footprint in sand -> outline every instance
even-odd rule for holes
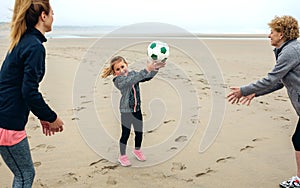
[[[240,149],[241,152],[247,150],[254,148],[255,147],[247,145],[246,147]]]
[[[289,121],[291,120],[287,118],[282,116],[278,116],[280,117],[272,117],[274,121],[275,120],[280,120]]]
[[[99,174],[104,175],[108,173],[113,170],[114,170],[120,166],[120,164],[116,164],[116,165],[105,166],[100,169],[96,166],[95,165],[95,170],[91,173],[95,174]]]
[[[285,102],[289,100],[285,97],[283,96],[279,95],[275,97],[274,96],[274,100],[283,101]]]
[[[153,133],[154,131],[155,130],[151,130],[147,131],[147,133]]]
[[[85,107],[78,107],[74,109],[76,111],[80,111],[86,109]]]
[[[105,159],[100,159],[100,160],[90,163],[89,167],[90,166],[92,166],[101,162],[106,163],[109,161]]]
[[[221,158],[215,161],[218,163],[222,162],[223,163],[227,162],[228,160],[235,159],[235,157],[229,156],[230,157]]]
[[[46,152],[51,151],[57,147],[50,145],[48,145],[46,149]]]
[[[40,144],[35,147],[31,149],[31,151],[45,148],[46,146],[46,144]]]
[[[267,138],[256,138],[252,139],[253,142],[257,142],[262,141],[266,139],[269,139]]]
[[[286,121],[290,121],[291,120],[282,116],[280,116],[281,119]]]
[[[40,144],[35,147],[37,148],[45,148],[46,146],[46,144]]]
[[[289,100],[283,99],[279,99],[275,98],[274,100],[281,101],[285,102]]]
[[[172,147],[167,151],[173,151],[179,149],[176,147]]]
[[[199,177],[212,173],[217,172],[209,168],[205,170],[207,171],[206,172],[202,172],[195,175],[195,177]]]
[[[42,163],[40,162],[34,162],[34,167],[38,167],[41,166]]]
[[[260,101],[258,102],[261,104],[269,105],[269,103],[268,102]]]
[[[199,119],[190,119],[190,120],[192,124],[196,124],[200,123]]]
[[[175,141],[176,142],[183,142],[187,141],[187,136],[180,136],[176,138]]]
[[[167,120],[162,123],[166,124],[171,122],[175,122],[175,120]]]
[[[120,165],[118,164],[115,165],[105,166],[100,169],[102,170],[114,170],[115,169]]]
[[[173,167],[172,166],[171,171],[179,171],[180,170],[181,171],[186,169],[187,167],[183,164],[180,162],[174,162],[172,163]]]
[[[50,145],[47,146],[46,144],[41,144],[39,145],[38,145],[35,147],[31,149],[31,151],[43,149],[46,149],[45,152],[51,151],[57,147]]]
[[[84,104],[91,103],[93,101],[84,101],[80,104]]]
[[[252,142],[259,142],[267,139],[269,138],[264,137],[262,138],[256,138],[252,139]],[[255,148],[253,147],[255,146],[248,145],[246,146],[245,147],[240,149],[241,152],[247,150]]]

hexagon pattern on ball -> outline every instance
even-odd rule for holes
[[[152,60],[159,62],[166,62],[167,58],[168,59],[170,52],[168,44],[157,40],[156,41],[152,41],[148,46],[148,57]]]

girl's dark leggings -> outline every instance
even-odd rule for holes
[[[121,155],[125,155],[126,154],[126,150],[127,142],[129,138],[131,130],[131,126],[132,124],[134,129],[135,135],[135,149],[140,149],[143,137],[143,119],[141,111],[137,111],[139,112],[125,113],[121,113],[121,121],[122,131],[120,141],[120,153]]]

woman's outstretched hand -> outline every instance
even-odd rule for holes
[[[230,102],[232,104],[236,103],[240,103],[244,105],[245,104],[250,105],[250,104],[252,100],[255,96],[255,93],[249,94],[251,95],[243,96],[242,95],[240,88],[234,87],[230,88],[231,90],[231,91],[227,97],[229,103]]]
[[[239,103],[239,101],[242,96],[242,94],[240,88],[236,87],[232,87],[231,89],[230,87],[231,91],[227,97],[229,103],[230,102],[231,104],[238,103]]]
[[[255,93],[251,94],[250,95],[241,97],[240,102],[240,103],[244,105],[244,104],[248,104],[246,105],[249,106],[252,100],[255,96]]]

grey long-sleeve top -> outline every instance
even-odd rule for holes
[[[296,40],[291,40],[286,42],[279,47],[274,49],[275,56],[276,58],[276,62],[275,66],[272,71],[268,73],[268,75],[264,78],[248,85],[240,87],[243,96],[246,96],[250,94],[254,93],[258,96],[264,95],[280,89],[284,86],[287,88],[288,94],[292,104],[299,117],[300,115],[300,42]]]
[[[113,79],[114,85],[120,90],[121,94],[120,104],[119,108],[121,113],[129,113],[134,112],[141,111],[141,107],[140,90],[139,83],[151,80],[157,73],[157,71],[153,71],[148,73],[146,69],[144,69],[138,72],[134,71],[130,71],[127,76],[118,76]]]

